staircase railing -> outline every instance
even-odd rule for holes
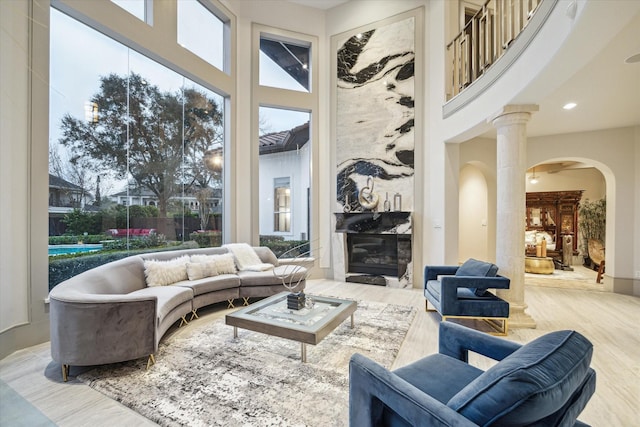
[[[450,66],[449,81],[447,85],[447,100],[453,98],[478,78],[505,53],[509,46],[524,29],[539,6],[545,0],[488,0],[467,22],[462,30],[447,46],[447,62]]]

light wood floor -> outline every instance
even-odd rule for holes
[[[580,332],[593,342],[595,348],[592,364],[597,373],[596,392],[581,415],[581,420],[594,426],[638,426],[637,409],[640,403],[640,335],[637,328],[640,323],[640,298],[580,288],[594,289],[591,284],[585,287],[585,282],[554,279],[537,279],[526,281],[526,299],[529,314],[537,321],[537,329],[512,329],[507,339],[523,343],[550,331],[562,329],[573,329]],[[76,380],[79,369],[72,367],[69,382],[61,382],[60,366],[51,361],[49,344],[45,343],[19,351],[0,361],[0,378],[56,424],[64,426],[156,425],[143,417]],[[307,293],[414,306],[418,308],[418,313],[410,329],[393,368],[400,367],[426,355],[437,352],[437,334],[440,318],[436,313],[424,311],[424,299],[420,289],[405,290],[327,280],[311,280],[307,286]],[[169,333],[173,336],[189,332],[189,328],[196,328],[223,316],[230,311],[220,305],[202,312],[200,318],[187,326]],[[492,362],[478,358],[471,362],[484,369]]]

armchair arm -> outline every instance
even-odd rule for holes
[[[454,275],[459,267],[457,266],[425,266],[424,277],[425,283],[430,280],[436,280],[438,275]]]
[[[406,420],[412,426],[454,426],[468,427],[476,425],[458,413],[394,374],[375,362],[360,354],[354,354],[350,359],[349,398],[349,427],[370,427],[383,425],[383,410],[385,406]]]
[[[498,361],[503,359],[521,347],[520,344],[500,338],[469,328],[450,322],[441,322],[439,328],[439,353],[452,357],[468,363],[468,352],[471,351],[493,359]]]

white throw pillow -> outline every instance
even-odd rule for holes
[[[207,277],[216,276],[218,273],[215,261],[211,261],[209,262],[190,262],[186,263],[187,273],[189,280],[196,280],[201,279]]]
[[[186,267],[189,258],[187,255],[182,257],[166,261],[152,260],[145,260],[144,262],[146,282],[148,287],[159,286],[165,286],[188,279]]]
[[[237,272],[235,262],[233,255],[229,253],[230,254],[214,255],[216,267],[218,274],[234,274]]]
[[[215,262],[215,255],[196,254],[198,255],[191,255],[190,258],[190,262],[195,263],[202,263]]]
[[[231,244],[225,244],[223,247],[227,248],[233,255],[238,270],[243,271],[262,271],[265,269],[265,265],[252,246],[245,243],[233,243]]]

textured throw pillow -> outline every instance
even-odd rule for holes
[[[216,267],[218,274],[234,274],[237,272],[235,262],[233,255],[229,253],[230,254],[216,255],[214,256],[215,262]]]
[[[165,286],[188,279],[186,267],[189,258],[187,255],[179,258],[165,261],[151,260],[145,260],[144,263],[145,271],[144,271],[147,284],[148,287],[159,286]]]
[[[495,264],[477,260],[470,258],[461,265],[456,272],[455,276],[474,276],[495,277],[499,268]],[[486,288],[470,288],[476,296],[480,297],[491,296],[491,295]]]
[[[195,263],[202,263],[215,262],[215,256],[217,255],[207,255],[200,254],[196,255],[191,255],[190,258],[190,262]]]
[[[249,245],[245,243],[234,243],[230,244],[225,244],[224,247],[228,249],[233,255],[237,267],[240,271],[247,270],[250,265],[251,266],[262,264],[262,261],[253,248]]]
[[[209,262],[190,262],[186,263],[187,273],[189,280],[196,280],[201,279],[207,277],[216,276],[218,273],[215,261],[211,261]]]

